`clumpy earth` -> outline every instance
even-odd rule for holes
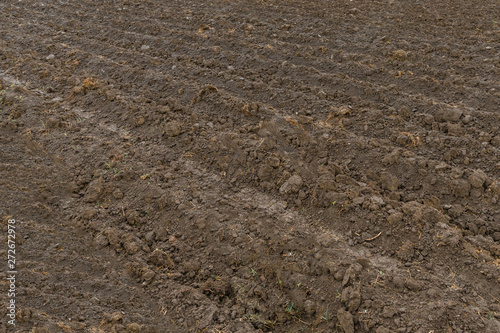
[[[17,220],[17,326],[9,326],[3,314],[0,332],[199,332],[222,333],[281,332],[447,332],[500,332],[500,80],[500,13],[498,1],[322,0],[194,0],[22,1],[4,0],[0,4],[0,222],[5,244],[8,218]],[[7,305],[6,269],[1,274],[1,303]],[[7,244],[0,251],[7,264]]]

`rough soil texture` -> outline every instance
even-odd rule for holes
[[[283,332],[447,332],[500,332],[500,113],[500,13],[498,1],[366,0],[344,1],[268,0],[200,0],[16,1],[0,1],[0,213],[3,240],[8,217],[17,219],[18,323],[13,331],[3,316],[0,332],[208,332],[212,333]],[[7,302],[5,273],[1,273],[3,305]]]

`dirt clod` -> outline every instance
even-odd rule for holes
[[[383,172],[380,176],[380,180],[382,185],[382,188],[386,189],[390,191],[396,191],[398,188],[400,183],[397,177],[387,172]]]
[[[407,58],[407,52],[403,50],[398,50],[394,52],[394,58],[399,61],[405,61]]]
[[[455,196],[464,198],[469,196],[469,195],[471,188],[471,184],[468,182],[462,179],[457,179],[450,182],[451,191]]]
[[[303,183],[302,179],[299,175],[296,175],[292,176],[280,187],[279,192],[282,194],[297,193],[300,189]]]
[[[482,188],[484,184],[487,179],[487,175],[481,170],[476,170],[468,177],[469,182],[473,188]]]
[[[337,318],[344,333],[353,333],[355,332],[354,328],[354,324],[353,317],[351,313],[343,309],[339,309],[337,313]]]
[[[103,196],[104,192],[104,188],[105,180],[102,178],[98,178],[94,180],[89,184],[85,194],[84,200],[87,202],[95,202],[97,201]]]
[[[435,119],[436,121],[445,122],[457,122],[460,118],[464,112],[460,109],[455,107],[456,108],[443,108],[438,110],[435,115]]]
[[[165,130],[164,132],[167,137],[174,137],[180,134],[181,132],[181,125],[176,121],[172,121],[165,124]]]

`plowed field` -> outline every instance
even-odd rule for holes
[[[0,217],[3,243],[2,258],[7,265],[7,220],[16,219],[16,326],[8,324],[6,315],[2,315],[0,332],[196,332],[225,333],[276,332],[416,332],[421,333],[500,332],[500,3],[495,0],[383,0],[214,0],[0,1]],[[8,269],[0,272],[2,313],[7,313]]]

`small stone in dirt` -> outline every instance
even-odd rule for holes
[[[403,50],[396,50],[393,55],[396,60],[401,61],[405,61],[407,58],[407,52]]]
[[[56,58],[55,57],[55,55],[53,54],[51,54],[47,56],[46,59],[49,60]]]
[[[176,120],[169,122],[165,125],[165,130],[164,132],[167,137],[174,137],[180,134],[181,132],[181,127],[180,125]]]
[[[343,309],[339,309],[337,313],[337,317],[339,321],[340,325],[344,332],[345,333],[354,333],[354,325],[353,316],[348,312]]]
[[[471,187],[470,183],[462,179],[457,179],[450,182],[450,187],[453,194],[458,197],[468,197],[470,192]]]
[[[295,193],[299,191],[301,186],[303,182],[301,177],[298,175],[294,175],[289,178],[280,188],[279,192],[282,194]]]

